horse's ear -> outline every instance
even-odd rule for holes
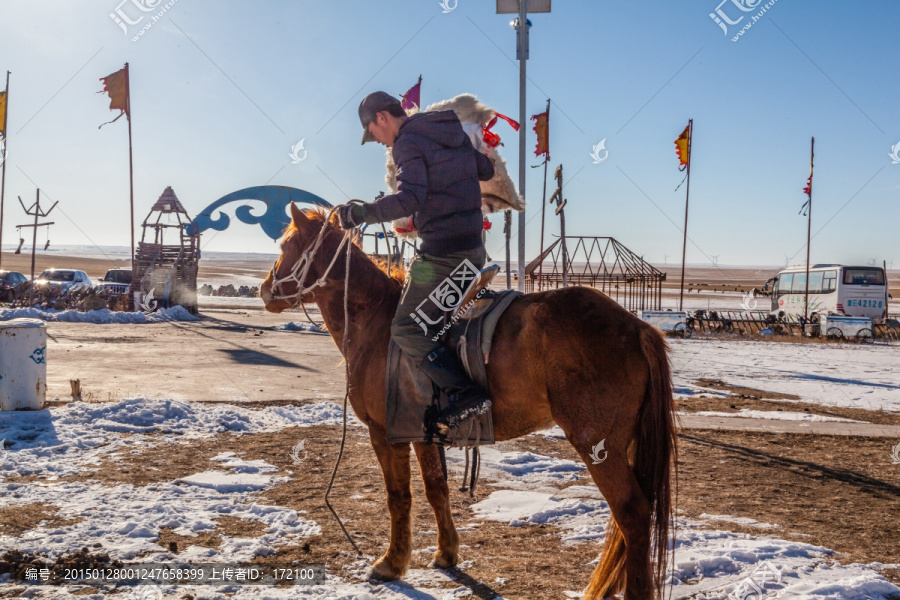
[[[309,220],[303,211],[297,207],[297,206],[293,201],[291,204],[291,211],[292,219],[294,224],[298,229],[301,227]]]

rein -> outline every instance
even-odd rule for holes
[[[310,285],[303,287],[302,283],[306,277],[312,264],[312,260],[319,249],[324,238],[324,234],[328,228],[330,217],[337,208],[333,208],[328,214],[319,233],[311,246],[305,250],[292,268],[289,274],[284,277],[275,280],[272,285],[273,299],[281,299],[292,300],[291,308],[296,308],[297,304],[303,304],[300,298],[319,287],[327,286],[327,277],[334,265],[343,247],[348,244],[352,234],[349,230],[346,232],[333,257],[322,276]],[[292,282],[296,283],[298,290],[293,294],[278,293],[283,283]],[[348,280],[345,276],[345,289]],[[347,251],[349,257],[349,244]]]
[[[272,295],[276,299],[285,299],[292,300],[291,308],[295,308],[298,303],[306,313],[301,297],[318,287],[327,286],[327,277],[345,245],[346,249],[344,288],[344,327],[342,343],[342,352],[344,356],[346,385],[343,403],[343,427],[340,447],[330,480],[324,495],[324,502],[337,521],[346,538],[361,557],[362,553],[346,529],[341,519],[328,500],[344,452],[347,432],[349,390],[350,380],[349,362],[346,357],[349,327],[349,277],[352,243],[348,243],[352,236],[352,230],[347,230],[332,259],[321,278],[307,287],[302,286],[316,253],[320,247],[325,233],[329,226],[329,220],[338,207],[334,207],[325,218],[322,228],[313,244],[303,253],[288,275],[273,282],[272,287],[273,294],[285,282],[292,281],[297,284],[298,291],[291,295],[284,294]]]

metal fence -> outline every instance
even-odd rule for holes
[[[593,287],[605,293],[628,310],[660,310],[662,302],[662,284],[666,279],[666,273],[655,268],[615,239],[610,237],[565,236],[556,240],[524,269],[526,292],[540,291],[572,285],[577,285]]]

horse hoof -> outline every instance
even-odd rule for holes
[[[386,561],[381,560],[376,562],[368,576],[368,581],[376,583],[396,580],[402,577],[402,573],[391,568]]]
[[[453,555],[452,557],[448,558],[439,551],[435,553],[435,554],[432,560],[428,565],[429,568],[438,569],[450,569],[457,566],[460,561],[458,555]]]

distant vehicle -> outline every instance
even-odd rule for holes
[[[28,287],[28,278],[20,272],[12,271],[0,271],[0,301],[9,302],[19,297]]]
[[[888,294],[885,273],[882,267],[862,266],[846,266],[834,264],[816,264],[809,269],[809,314],[811,319],[817,315],[839,315],[865,317],[880,320],[886,318]],[[804,313],[804,296],[806,288],[806,266],[798,266],[784,269],[766,284],[766,290],[771,289],[771,314],[777,314],[782,311],[788,316],[802,317]]]
[[[132,281],[132,268],[117,267],[108,271],[103,278],[99,279],[100,283],[96,288],[101,292],[105,292],[109,294],[122,295],[126,294]]]
[[[86,291],[92,289],[93,285],[88,276],[84,271],[71,269],[47,269],[35,281],[35,286],[39,289],[46,286],[53,288],[58,288],[59,292]]]

